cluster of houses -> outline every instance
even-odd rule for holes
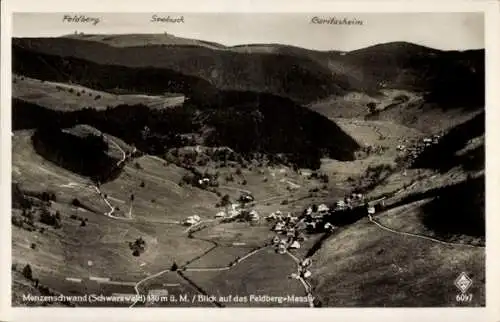
[[[417,158],[418,156],[425,148],[438,144],[442,136],[442,134],[437,134],[430,137],[426,137],[418,141],[414,144],[410,146],[407,146],[403,144],[398,145],[397,148],[398,151],[407,153],[408,160],[411,164],[412,160],[413,160]]]
[[[335,205],[335,210],[337,211],[342,210],[351,209],[362,204],[364,200],[364,198],[363,194],[359,193],[352,193],[348,196],[345,196],[344,198],[337,201]]]
[[[260,216],[255,209],[249,210],[243,208],[241,204],[237,203],[233,203],[230,205],[226,206],[225,210],[222,210],[216,213],[214,217],[217,219],[223,219],[228,220],[235,219],[239,219],[251,222],[257,222],[260,220]],[[190,226],[199,223],[201,219],[198,215],[194,215],[186,218],[183,222],[184,225]]]
[[[220,211],[215,214],[215,218],[222,219],[234,219],[239,218],[246,221],[255,222],[259,221],[260,217],[257,211],[253,209],[251,210],[243,209],[240,204],[231,204],[226,210]]]
[[[386,150],[387,148],[383,146],[377,145],[366,145],[360,150],[368,155],[374,155],[378,154],[379,155],[383,154]]]
[[[215,215],[215,218],[234,218],[242,215],[246,215],[250,220],[255,221],[259,221],[259,216],[257,212],[253,210],[249,212],[241,207],[244,205],[254,201],[254,197],[249,193],[242,193],[238,199],[239,203],[233,203],[225,207],[225,210],[217,212]],[[208,181],[203,181],[206,182]]]
[[[275,223],[272,230],[276,232],[276,236],[273,238],[272,243],[275,246],[278,253],[283,254],[289,249],[297,249],[301,247],[300,243],[304,241],[305,237],[302,232],[297,229],[297,225],[299,221],[297,216],[293,216],[289,213],[285,215],[278,210],[266,217],[266,221],[274,221]]]
[[[375,205],[378,202],[366,202],[363,195],[360,193],[353,193],[341,199],[336,201],[331,208],[324,204],[317,205],[312,205],[304,211],[304,219],[302,220],[305,225],[306,230],[310,232],[315,232],[320,231],[331,232],[337,229],[337,227],[327,220],[325,220],[325,216],[334,216],[336,212],[339,212],[356,209],[360,207],[366,207],[367,215],[374,215],[376,211]]]
[[[332,208],[329,207],[325,204],[316,205],[312,205],[307,208],[304,213],[308,223],[312,223],[317,222],[324,217],[324,216],[337,211],[341,211],[354,208],[362,204],[364,200],[364,196],[360,193],[352,193],[352,195],[346,196],[342,199],[337,200]]]
[[[329,214],[332,210],[325,204],[321,204],[319,205],[312,205],[307,208],[304,213],[304,221],[306,230],[311,231],[316,231],[319,227],[317,226],[322,223],[324,216]],[[324,227],[326,229],[334,229],[333,225],[329,225]]]

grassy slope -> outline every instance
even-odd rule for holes
[[[11,301],[13,307],[20,306],[37,306],[40,304],[36,302],[29,302],[23,301],[23,295],[27,295],[38,296],[43,295],[33,284],[33,282],[28,280],[18,271],[12,271],[13,280],[12,289],[12,303]],[[59,303],[47,303],[46,307],[66,307]]]
[[[112,107],[124,104],[132,105],[141,103],[151,107],[171,107],[182,103],[184,97],[170,97],[139,95],[117,95],[102,91],[95,90],[90,88],[79,85],[62,83],[58,82],[44,81],[22,76],[23,77],[14,77],[12,97],[16,98],[55,110],[68,111],[75,111],[87,107],[91,107],[97,110],[102,110],[110,106]],[[100,98],[96,99],[97,95]]]
[[[448,246],[417,238],[397,235],[383,230],[364,219],[329,239],[314,257],[313,282],[316,286],[316,293],[327,306],[458,306],[454,296],[459,292],[452,283],[461,271],[467,272],[474,279],[472,307],[484,305],[484,283],[485,255],[484,248],[474,248],[463,246]],[[401,171],[396,171],[366,196],[373,198],[388,193],[400,192],[396,195],[386,200],[386,204],[395,203],[411,195],[437,188],[461,183],[470,176],[478,177],[484,172],[484,166],[477,154],[484,145],[484,135],[481,131],[481,115],[474,117],[477,113],[468,113],[460,117],[467,122],[461,123],[459,118],[450,121],[451,131],[443,137],[443,142],[427,151],[421,163],[425,167]],[[470,210],[480,212],[477,206],[469,206],[470,202],[480,202],[481,192],[477,185],[468,184],[463,187],[467,191],[460,199],[460,207],[469,209],[467,213],[461,213],[449,204],[459,193],[444,190],[440,193],[441,199],[428,199],[391,210],[374,218],[382,224],[399,231],[420,234],[456,243],[483,244],[485,238],[457,232],[448,234],[443,232],[443,228],[423,219],[430,216],[439,221],[439,217],[446,217],[455,221],[447,226],[456,230],[475,225],[478,215]],[[344,176],[362,172],[362,162],[365,166],[391,161],[395,158],[394,148],[403,138],[410,141],[423,137],[418,131],[406,129],[402,126],[381,121],[341,120],[337,124],[359,141],[379,145],[389,144],[392,149],[382,155],[352,162],[340,162],[333,167],[332,161],[324,162],[323,169],[330,169],[340,175],[344,170]],[[388,124],[386,140],[377,140],[374,131],[382,133]],[[464,160],[473,156],[474,167],[464,167]],[[446,168],[440,169],[441,163],[436,161],[446,157],[449,161]],[[463,227],[464,220],[471,223]],[[442,281],[448,281],[444,286]]]
[[[209,272],[205,273],[195,272],[185,272],[187,276],[198,284],[204,289],[217,296],[237,295],[249,297],[252,294],[258,295],[281,296],[291,295],[300,296],[304,296],[304,290],[299,280],[289,279],[288,275],[296,272],[296,264],[289,256],[277,254],[273,249],[265,249],[260,252],[227,271],[223,272]],[[248,303],[243,305],[233,304],[227,306],[275,306],[279,307],[286,306],[294,306],[287,303],[262,303]],[[308,306],[307,302],[295,306]]]
[[[459,273],[465,270],[476,282],[470,291],[474,297],[471,305],[480,306],[485,304],[484,279],[484,268],[485,254],[484,249],[466,248],[462,246],[444,246],[425,240],[397,235],[383,230],[364,219],[349,228],[330,238],[313,258],[314,263],[313,272],[315,288],[315,294],[319,296],[325,306],[398,306],[459,306],[454,297],[459,293],[453,283]]]
[[[405,90],[394,90],[382,90],[380,94],[369,96],[365,94],[352,92],[344,96],[336,97],[332,97],[309,104],[308,107],[317,112],[331,119],[354,119],[360,123],[366,120],[368,124],[373,121],[392,123],[411,128],[422,133],[434,133],[452,128],[457,125],[469,119],[473,116],[481,112],[482,108],[479,104],[474,108],[465,108],[458,103],[452,108],[442,108],[440,105],[428,103],[422,94]],[[371,102],[375,103],[379,112],[375,115],[370,115],[366,104]],[[394,99],[400,95],[404,95],[410,98],[407,102],[396,102]]]
[[[141,157],[126,167],[124,173],[112,182],[102,185],[101,189],[113,205],[120,207],[120,212],[129,212],[129,193],[134,193],[133,213],[134,221],[118,220],[105,217],[103,213],[109,210],[107,206],[87,184],[87,179],[60,168],[37,155],[32,148],[30,139],[31,131],[16,131],[13,140],[13,182],[20,182],[22,190],[37,191],[52,191],[56,193],[57,201],[52,203],[50,208],[62,212],[62,229],[56,230],[46,226],[45,233],[27,231],[13,226],[13,262],[21,264],[30,263],[35,276],[41,283],[66,294],[78,294],[84,291],[110,294],[114,292],[132,293],[131,287],[102,285],[88,281],[81,284],[65,281],[65,277],[87,278],[91,276],[109,277],[113,280],[131,282],[170,267],[174,260],[180,265],[208,250],[213,245],[208,242],[187,238],[186,227],[173,223],[193,214],[199,214],[203,220],[212,219],[217,210],[214,206],[219,199],[215,194],[187,186],[181,187],[177,184],[185,171],[171,164],[167,166],[158,158],[147,156]],[[246,242],[246,245],[231,248],[231,252],[241,255],[251,247],[260,245],[272,236],[263,221],[252,229],[246,224],[233,223],[225,224],[199,233],[199,237],[213,238],[215,233],[221,242],[231,247],[233,242]],[[213,254],[192,265],[209,264],[220,267],[236,258],[218,250]],[[139,257],[133,257],[127,243],[140,236],[147,242],[146,251]],[[248,184],[245,188],[257,191],[264,185],[263,175],[256,172],[252,175],[247,174]],[[69,204],[74,197],[99,212],[94,213],[73,208]],[[80,227],[80,222],[69,218],[73,213],[88,219],[87,227]],[[287,206],[278,206],[279,200],[270,203],[269,209],[281,209],[286,212]],[[267,194],[260,194],[261,198],[275,197],[272,187]],[[126,151],[131,148],[122,142],[117,142]],[[263,283],[278,271],[260,279]],[[37,244],[36,251],[29,247],[32,242]],[[87,265],[89,259],[94,263],[90,269]],[[274,185],[288,185],[278,180]],[[15,276],[14,283],[21,283]],[[135,162],[140,165],[140,170],[135,166]],[[141,180],[146,184],[140,188]]]
[[[49,230],[43,234],[36,232],[29,233],[14,226],[13,257],[15,261],[21,260],[32,264],[36,275],[43,275],[43,271],[50,272],[60,279],[68,276],[88,274],[86,263],[89,259],[94,261],[93,274],[116,278],[130,279],[134,276],[144,276],[143,269],[138,266],[143,262],[148,263],[147,269],[159,269],[172,264],[173,257],[182,263],[211,245],[207,243],[194,241],[178,235],[184,230],[182,226],[141,223],[134,225],[126,221],[118,221],[106,217],[102,214],[109,209],[93,190],[85,188],[86,180],[41,159],[30,147],[29,135],[19,133],[14,137],[13,152],[13,180],[21,183],[22,188],[34,191],[56,191],[57,201],[51,208],[61,212],[63,219],[63,228],[59,230]],[[140,182],[136,175],[146,182],[145,188],[138,192],[134,211],[138,219],[143,216],[151,221],[165,219],[165,212],[154,207],[142,206],[140,197],[149,201],[150,197],[163,194],[171,188],[164,180],[150,179],[134,171],[128,179],[119,178],[116,182],[123,184],[130,184],[138,187]],[[77,211],[68,204],[74,196],[101,213],[82,212],[78,215],[88,218],[88,227],[79,227],[79,223],[68,218]],[[142,235],[149,245],[147,251],[139,258],[133,257],[127,243]],[[116,205],[121,206],[117,200],[128,200],[128,193],[121,195],[121,186],[105,186],[101,189],[109,195],[111,201]],[[184,218],[186,213],[167,213],[168,220]],[[38,250],[34,251],[26,247],[34,240],[39,246]],[[183,199],[175,203],[170,199],[168,204],[178,208]],[[166,179],[168,175],[161,166],[157,168]],[[157,193],[158,185],[163,185],[161,194]],[[211,208],[215,201],[214,197],[207,207]],[[183,195],[187,195],[190,191],[183,189]],[[73,181],[74,186],[65,186]],[[182,243],[186,248],[178,248]],[[158,202],[162,204],[162,199],[158,198]]]

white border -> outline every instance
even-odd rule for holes
[[[79,321],[83,320],[156,321],[232,321],[236,320],[293,321],[331,320],[338,321],[396,321],[417,322],[434,320],[465,321],[500,321],[500,262],[499,258],[500,234],[500,205],[498,199],[500,184],[500,146],[497,142],[500,117],[498,89],[500,82],[500,43],[499,4],[495,1],[389,1],[353,1],[349,3],[333,1],[259,0],[186,0],[180,1],[162,0],[91,0],[79,1],[57,0],[31,1],[25,0],[3,0],[1,4],[1,33],[2,37],[1,66],[1,153],[0,171],[1,189],[1,240],[0,254],[1,262],[0,287],[0,321],[52,321],[58,319]],[[400,309],[378,309],[366,308],[340,309],[332,308],[310,309],[162,309],[84,309],[10,308],[11,290],[10,268],[11,248],[10,214],[11,200],[10,196],[11,154],[10,125],[11,115],[11,54],[12,12],[159,12],[367,12],[485,12],[486,74],[486,149],[487,153],[486,166],[487,229],[486,308]]]

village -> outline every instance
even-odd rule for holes
[[[335,215],[341,212],[347,213],[351,210],[364,207],[365,215],[371,215],[375,214],[376,206],[373,202],[365,202],[364,197],[361,193],[353,193],[343,198],[336,201],[333,205],[329,206],[324,203],[320,204],[310,204],[302,213],[293,214],[289,212],[284,213],[279,209],[265,216],[260,216],[258,212],[250,205],[255,201],[253,196],[248,193],[243,193],[238,200],[240,202],[228,204],[224,210],[217,212],[212,220],[220,220],[220,222],[230,222],[234,221],[247,222],[253,225],[264,222],[271,224],[270,228],[275,234],[270,243],[277,253],[281,255],[292,252],[302,247],[304,241],[308,239],[308,235],[323,233],[331,234],[339,228],[330,222]],[[312,264],[310,258],[306,258],[299,263],[297,273],[293,273],[288,277],[299,279],[306,279],[310,277],[311,273],[308,269]],[[197,215],[193,215],[188,217],[183,221],[183,225],[190,227],[201,224],[203,220]]]
[[[203,224],[211,222],[225,223],[238,222],[245,222],[253,226],[260,225],[267,225],[274,236],[266,244],[273,248],[277,255],[291,255],[297,263],[297,271],[288,275],[289,278],[298,279],[305,283],[312,275],[310,268],[312,264],[310,251],[315,245],[318,236],[329,236],[343,227],[351,224],[364,217],[371,217],[385,208],[385,197],[378,198],[368,197],[359,190],[354,190],[339,199],[324,203],[317,203],[306,205],[303,211],[290,212],[282,209],[268,210],[268,214],[261,214],[255,209],[256,203],[255,197],[250,192],[242,190],[240,196],[234,201],[230,201],[228,197],[222,198],[220,203],[215,206],[220,209],[214,213],[213,218],[202,218],[198,215],[188,216],[182,223],[192,231],[195,226],[203,230]],[[422,138],[415,142],[405,141],[395,147],[400,156],[400,160],[405,163],[410,164],[421,154],[423,150],[439,143],[442,133]],[[208,187],[217,186],[216,179],[209,176],[201,175],[195,178],[194,184],[203,189]],[[299,260],[298,251],[304,247],[307,253],[305,258]],[[305,242],[312,238],[309,243]]]
[[[405,140],[400,144],[396,147],[397,151],[401,154],[401,159],[407,167],[411,167],[413,163],[417,158],[423,151],[425,149],[438,144],[444,133],[440,133],[429,137],[425,137],[421,139],[416,142],[408,142]]]
[[[274,248],[277,254],[291,254],[302,247],[310,235],[322,233],[330,234],[338,230],[339,226],[335,224],[337,217],[349,218],[344,222],[351,222],[357,218],[365,216],[372,216],[384,208],[384,198],[373,200],[367,200],[363,194],[358,192],[353,192],[334,202],[330,205],[323,203],[310,205],[300,213],[283,212],[279,209],[265,216],[261,216],[253,207],[255,199],[251,193],[245,192],[240,195],[237,202],[228,202],[221,211],[216,212],[213,219],[222,222],[231,222],[235,221],[246,222],[255,225],[264,222],[270,224],[270,228],[275,234],[270,243]],[[438,144],[442,134],[437,134],[431,137],[425,137],[416,142],[404,142],[396,147],[403,160],[409,163],[413,162],[420,153],[426,148]],[[301,260],[296,273],[292,273],[289,277],[299,279],[307,279],[311,277],[311,273],[309,269],[312,264],[311,259],[308,257]],[[191,215],[184,220],[183,224],[190,227],[201,224],[203,220],[197,215]],[[202,178],[198,180],[199,186],[208,186],[212,183],[210,178]],[[346,225],[341,219],[339,225]],[[353,217],[352,221],[349,217]]]

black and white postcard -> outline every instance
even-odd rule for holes
[[[378,4],[291,3],[249,2],[245,5],[221,1],[170,4],[142,1],[114,6],[101,3],[7,1],[2,13],[2,187],[7,255],[3,258],[10,319],[42,316],[83,319],[88,311],[104,320],[108,313],[127,318],[162,320],[184,320],[182,313],[217,320],[243,318],[264,307],[255,320],[340,319],[365,314],[364,320],[393,314],[410,320],[419,316],[419,311],[402,311],[395,308],[445,308],[464,320],[495,321],[495,278],[494,232],[496,187],[498,183],[494,142],[498,99],[492,82],[498,79],[498,49],[490,27],[497,25],[496,4],[489,2],[433,7],[392,3],[383,12]],[[348,308],[351,315],[337,313],[339,308]]]

